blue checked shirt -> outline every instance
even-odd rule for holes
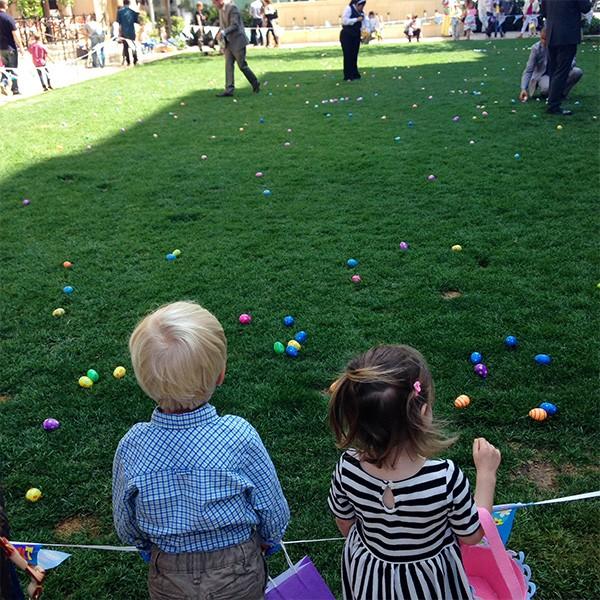
[[[166,414],[155,408],[150,422],[135,424],[118,444],[113,467],[113,506],[115,527],[121,541],[147,551],[153,544],[168,553],[212,551],[232,546],[247,541],[255,529],[264,541],[280,542],[289,521],[290,513],[272,462],[256,430],[244,418],[228,415],[220,418],[212,405],[206,404],[191,412],[180,414]]]

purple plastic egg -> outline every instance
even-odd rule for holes
[[[400,250],[405,251],[409,249],[409,245],[407,242],[403,241],[399,243],[399,246]]]
[[[479,363],[474,366],[474,371],[478,376],[482,378],[486,378],[488,375],[488,369],[486,365],[482,363]]]
[[[24,199],[22,202],[23,206],[28,206],[30,204],[30,200],[28,199]]]
[[[42,427],[43,425],[44,430],[49,431],[53,431],[59,428],[61,423],[57,420],[53,418],[48,418],[43,421]]]

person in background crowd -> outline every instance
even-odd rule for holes
[[[229,97],[234,95],[234,67],[236,63],[252,87],[253,93],[258,93],[260,89],[260,83],[246,62],[246,48],[248,41],[246,37],[240,12],[236,5],[228,0],[213,0],[213,4],[219,11],[219,24],[220,28],[216,39],[224,44],[224,53],[226,68],[226,83],[225,90],[216,96],[223,97]]]
[[[464,30],[466,38],[469,40],[471,36],[471,33],[475,31],[477,24],[477,8],[472,0],[468,0],[466,7],[466,14],[464,22]]]
[[[538,0],[525,0],[525,3],[523,7],[523,23],[521,31],[519,37],[522,38],[526,32],[531,30],[531,27],[536,28],[538,23],[538,18],[540,10],[540,6]]]
[[[342,16],[342,29],[340,33],[340,41],[343,53],[343,63],[344,81],[350,81],[357,80],[361,78],[358,68],[357,63],[360,46],[362,24],[364,20],[364,7],[367,0],[351,0],[350,4],[344,9]]]
[[[47,59],[48,53],[46,48],[40,41],[40,35],[36,33],[31,36],[33,41],[29,46],[28,50],[32,57],[32,60],[43,88],[46,91],[53,89],[50,81],[49,72],[47,66]]]
[[[105,67],[105,54],[103,44],[105,37],[104,31],[102,27],[93,16],[90,15],[86,17],[86,22],[84,30],[86,35],[90,40],[92,64],[93,67]]]
[[[133,58],[133,64],[136,65],[138,61],[136,43],[136,37],[135,24],[139,23],[139,14],[130,8],[130,0],[123,0],[123,7],[118,10],[117,14],[117,18],[120,28],[120,35],[123,46],[123,58],[128,67],[131,63],[130,52]]]
[[[203,2],[197,2],[196,6],[196,10],[193,16],[192,24],[193,28],[193,35],[194,39],[197,43],[200,51],[202,51],[204,36],[205,17],[203,13]]]
[[[274,47],[279,47],[279,38],[275,32],[276,21],[278,17],[278,13],[276,7],[272,4],[272,0],[263,0],[264,4],[264,16],[266,23],[267,27],[266,38],[266,47],[270,46],[270,35],[272,35],[274,42]]]
[[[16,95],[20,94],[17,77],[18,59],[19,53],[23,51],[23,44],[15,22],[11,16],[7,14],[7,0],[0,0],[0,57],[4,65],[0,81],[0,92],[6,95],[9,83],[11,83],[12,94]]]
[[[458,41],[460,39],[461,29],[463,14],[463,10],[459,2],[455,2],[450,6],[449,11],[451,19],[451,29],[452,37],[454,41]]]
[[[252,21],[251,42],[254,46],[263,45],[264,42],[261,30],[263,25],[264,9],[262,0],[254,0],[249,6],[249,10]]]
[[[534,96],[537,92],[542,97],[547,97],[550,87],[550,78],[548,72],[548,54],[546,30],[545,28],[541,30],[540,41],[532,46],[528,62],[523,72],[521,80],[521,90],[519,98],[522,102],[526,102],[529,98]],[[579,81],[583,75],[582,69],[576,66],[575,58],[573,58],[565,89],[562,96],[566,98],[571,90]]]
[[[548,97],[548,114],[571,115],[573,111],[562,109],[561,104],[562,100],[568,92],[568,81],[577,50],[577,45],[581,43],[582,35],[581,28],[582,14],[586,14],[591,8],[592,4],[591,0],[544,0],[543,9],[546,20],[546,34],[548,50],[548,58],[550,79]]]

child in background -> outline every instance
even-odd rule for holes
[[[452,444],[454,440],[443,437],[433,419],[434,385],[428,366],[419,352],[409,346],[378,346],[351,361],[345,371],[330,387],[329,421],[339,446],[345,449],[335,469],[328,501],[342,535],[347,538],[342,563],[344,600],[371,600],[375,598],[393,598],[397,600],[472,599],[470,588],[462,563],[458,539],[467,544],[477,544],[484,535],[478,519],[477,505],[492,511],[497,469],[501,459],[499,451],[482,438],[476,439],[472,448],[477,472],[475,503],[470,493],[469,482],[459,467],[449,460],[429,458]]]
[[[46,48],[40,41],[40,34],[35,33],[31,36],[33,40],[31,44],[29,45],[28,50],[32,57],[33,63],[36,68],[37,73],[43,88],[46,91],[53,89],[50,81],[49,72],[47,66],[47,59],[48,53]]]
[[[477,15],[478,13],[474,3],[470,0],[467,3],[466,11],[466,15],[464,23],[465,34],[468,40],[471,36],[471,33],[474,32],[477,26]]]
[[[257,600],[263,597],[267,575],[261,550],[281,540],[289,520],[289,510],[271,460],[256,430],[242,418],[229,415],[220,417],[209,401],[224,379],[227,355],[225,334],[218,320],[207,310],[192,302],[178,302],[162,307],[142,320],[134,330],[129,343],[133,366],[139,386],[157,403],[150,422],[135,424],[120,441],[114,458],[113,477],[113,506],[115,529],[123,542],[151,552],[148,586],[151,600],[194,598],[204,597],[237,600]]]

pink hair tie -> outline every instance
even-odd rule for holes
[[[419,380],[418,380],[414,382],[413,387],[414,391],[418,394],[422,393],[421,392],[421,384]]]

